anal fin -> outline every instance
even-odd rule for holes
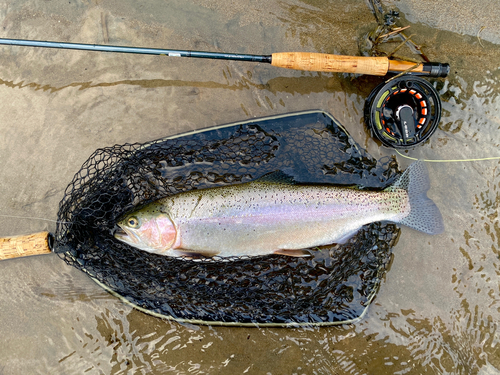
[[[285,249],[284,249],[279,249],[281,250],[276,250],[272,253],[278,255],[282,255],[294,257],[306,257],[311,256],[310,252],[309,252],[306,250]]]
[[[211,251],[195,250],[183,249],[176,249],[172,251],[172,252],[174,256],[194,259],[205,258],[211,258],[216,256],[220,253],[219,252]]]

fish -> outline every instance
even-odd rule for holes
[[[207,258],[253,257],[274,254],[293,256],[307,256],[305,249],[326,245],[347,243],[365,224],[381,221],[397,223],[428,234],[438,234],[444,231],[443,220],[439,209],[427,195],[430,185],[427,169],[423,161],[417,161],[409,166],[391,186],[380,191],[331,185],[298,183],[286,173],[277,171],[250,182],[233,185],[191,190],[163,198],[132,210],[117,222],[118,227],[114,234],[115,238],[136,248],[151,253],[174,257],[186,257],[197,256]]]

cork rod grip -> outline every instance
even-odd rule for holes
[[[0,260],[20,257],[34,255],[46,254],[51,252],[50,248],[51,236],[49,232],[41,232],[39,233],[22,236],[0,238]]]
[[[283,53],[276,53],[272,54],[271,64],[278,67],[301,70],[346,73],[365,74],[383,76],[388,72],[389,65],[389,61],[387,57],[375,57],[347,56],[317,53],[295,52],[285,52]]]

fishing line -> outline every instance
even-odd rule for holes
[[[0,214],[0,217],[11,218],[23,219],[38,220],[47,221],[62,224],[70,224],[70,222],[60,221],[45,218],[35,217],[24,216],[8,215]]]
[[[477,158],[467,159],[458,159],[440,160],[420,159],[411,157],[404,155],[401,153],[396,149],[396,153],[405,158],[416,161],[418,160],[422,160],[426,162],[446,163],[447,162],[460,162],[479,161],[496,160],[500,160],[500,157]]]

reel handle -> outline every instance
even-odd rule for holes
[[[386,57],[349,56],[317,53],[299,52],[283,52],[271,54],[271,64],[277,67],[300,70],[342,73],[367,74],[370,75],[383,76],[390,72],[403,72],[415,66],[414,62],[390,60]],[[411,71],[414,73],[435,77],[446,77],[449,72],[449,65],[438,63],[423,63]]]
[[[47,254],[52,252],[51,250],[53,243],[53,236],[48,232],[35,233],[35,234],[11,237],[0,237],[0,260],[1,260],[26,256]]]

